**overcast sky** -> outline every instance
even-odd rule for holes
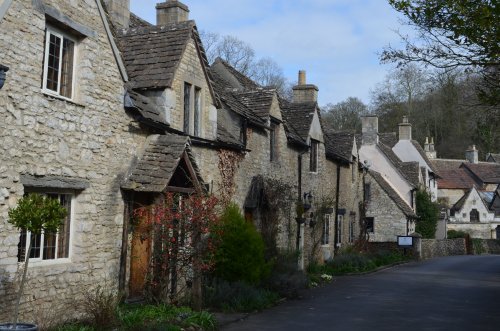
[[[319,88],[319,105],[339,102],[351,96],[357,97],[368,104],[371,90],[377,82],[383,81],[389,66],[379,64],[378,53],[388,44],[399,45],[399,38],[394,30],[400,29],[397,13],[388,5],[386,0],[199,0],[181,0],[190,8],[190,18],[196,21],[198,29],[225,35],[233,35],[249,43],[254,48],[257,57],[271,57],[283,68],[287,78],[293,82],[297,81],[298,70],[306,70],[308,83],[316,84]],[[154,24],[156,20],[155,4],[161,0],[131,0],[131,11]]]

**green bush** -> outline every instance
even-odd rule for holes
[[[280,296],[288,298],[294,298],[298,296],[300,290],[306,288],[308,283],[307,275],[302,271],[298,269],[298,261],[299,253],[295,251],[279,251],[278,253],[271,262],[271,269],[270,276],[265,281],[263,285],[272,291],[279,293]]]
[[[213,279],[211,283],[205,286],[203,295],[205,306],[218,310],[228,312],[247,312],[265,309],[273,305],[278,301],[280,297],[277,293],[264,289],[256,287],[245,282],[230,282],[220,279]]]
[[[423,238],[430,239],[435,238],[435,234],[439,215],[439,207],[436,202],[432,202],[430,194],[424,190],[418,190],[416,194],[416,212],[419,218],[416,224],[416,232],[420,233]]]
[[[219,245],[215,254],[215,264],[214,275],[229,282],[244,281],[250,284],[259,284],[269,273],[269,265],[265,260],[264,256],[265,248],[263,239],[252,223],[246,221],[242,215],[238,207],[234,204],[230,204],[224,212],[221,218],[221,224],[219,241]]]
[[[450,239],[462,238],[466,238],[468,235],[466,232],[454,230],[448,230],[447,233],[447,238]]]

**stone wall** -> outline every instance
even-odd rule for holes
[[[458,238],[456,239],[444,239],[440,240],[432,239],[421,239],[421,259],[428,259],[438,257],[457,255],[467,255],[466,240],[463,238]]]
[[[462,231],[469,234],[472,238],[489,239],[496,239],[496,229],[500,224],[499,222],[484,223],[482,222],[475,223],[467,222],[447,222],[447,231],[452,230],[458,231]]]
[[[473,246],[474,254],[500,254],[500,240],[490,239],[472,239],[473,243]]]
[[[95,2],[65,1],[48,0],[44,2],[70,19],[94,32],[91,36],[79,39],[77,46],[75,72],[75,95],[72,101],[42,93],[42,85],[46,21],[44,13],[34,8],[32,0],[14,1],[4,19],[0,23],[0,63],[10,67],[6,84],[0,92],[0,191],[2,195],[0,202],[0,320],[6,320],[12,309],[20,268],[18,261],[19,232],[7,222],[8,211],[26,191],[20,180],[22,174],[37,176],[60,176],[85,180],[90,187],[81,191],[68,191],[74,195],[71,234],[70,255],[68,259],[48,260],[30,263],[27,284],[21,310],[25,319],[30,320],[40,315],[39,309],[48,306],[53,313],[63,311],[68,318],[79,305],[75,303],[84,291],[104,282],[113,287],[117,286],[124,207],[120,189],[120,183],[137,151],[144,144],[145,136],[137,126],[134,135],[129,128],[134,125],[123,109],[123,83]],[[37,305],[29,305],[35,299]]]

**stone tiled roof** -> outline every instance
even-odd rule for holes
[[[492,162],[500,163],[500,154],[493,153],[489,153],[488,156],[490,158],[494,161]]]
[[[203,183],[193,155],[192,156],[189,144],[189,137],[171,134],[155,135],[149,136],[144,152],[126,180],[122,185],[122,189],[143,192],[163,192],[168,185],[180,161],[184,151],[186,151],[197,176],[198,182]]]
[[[288,124],[293,127],[298,134],[302,140],[306,141],[309,134],[310,129],[313,117],[317,109],[317,103],[315,102],[294,103],[283,101],[281,103],[282,112],[285,116]]]
[[[157,88],[162,88],[171,87],[175,72],[179,64],[187,45],[188,41],[191,37],[195,26],[194,21],[188,21],[177,24],[172,24],[164,26],[143,26],[126,30],[118,36],[118,44],[123,55],[124,61],[129,77],[132,88],[136,89]]]
[[[391,185],[385,180],[381,174],[375,171],[369,170],[370,174],[387,194],[394,202],[399,209],[405,214],[405,216],[413,218],[417,218],[417,216],[413,210],[403,199]]]
[[[236,92],[234,95],[238,101],[239,101],[250,109],[257,115],[262,118],[267,120],[269,116],[272,103],[274,97],[277,92],[273,89],[260,88],[255,90],[249,90],[242,92]]]
[[[433,165],[437,170],[440,174],[443,171],[451,170],[455,170],[459,168],[463,162],[468,162],[467,160],[451,159],[432,159],[431,161]]]
[[[460,169],[440,170],[441,177],[437,179],[437,184],[439,189],[466,189],[470,188],[475,185],[481,185],[473,179],[467,172],[464,168],[458,168]]]
[[[327,157],[346,162],[352,162],[352,153],[354,142],[355,137],[353,132],[343,132],[325,131],[325,141],[326,155]]]
[[[439,176],[439,173],[437,169],[430,160],[427,156],[425,152],[422,148],[420,144],[415,140],[411,140],[411,142],[412,144],[419,153],[424,160],[428,165],[433,173],[437,176]]]
[[[131,99],[127,100],[132,102],[131,103],[126,100],[125,105],[126,108],[132,108],[138,111],[143,118],[147,120],[151,121],[155,123],[159,123],[169,125],[166,121],[164,116],[160,113],[160,109],[153,104],[149,98],[138,93],[128,88],[125,98],[129,97]]]
[[[235,92],[226,81],[223,77],[222,77],[215,71],[211,71],[211,74],[214,80],[213,85],[216,93],[223,104],[228,108],[247,119],[252,123],[261,126],[265,125],[266,121],[252,111],[252,109],[243,104],[239,99],[235,97]]]
[[[222,64],[231,74],[238,82],[243,89],[244,90],[252,90],[261,88],[261,86],[240,72],[228,63],[219,57],[214,61],[214,65],[216,62]]]
[[[143,19],[136,15],[132,13],[130,13],[130,18],[129,27],[132,28],[147,27],[152,26],[152,24]]]
[[[421,169],[419,165],[419,162],[415,161],[411,162],[403,162],[401,165],[404,172],[410,181],[410,182],[414,187],[418,187],[420,182],[420,176],[421,172],[420,171]]]
[[[235,137],[226,129],[221,121],[218,121],[217,128],[217,140],[223,143],[227,144],[234,145],[241,148],[243,147],[241,141],[237,138]]]
[[[488,162],[481,162],[476,164],[464,162],[461,167],[465,168],[469,171],[475,176],[483,183],[493,183],[500,184],[500,164]]]
[[[379,138],[379,141],[383,143],[385,145],[391,148],[392,148],[397,144],[398,140],[397,136],[395,132],[390,132],[388,133],[380,133],[378,134]]]
[[[403,166],[403,163],[399,158],[393,151],[392,149],[381,142],[380,141],[377,145],[379,148],[389,160],[395,167],[398,171],[409,183],[413,185],[413,181],[412,177],[414,177],[414,173],[407,173],[408,169]]]

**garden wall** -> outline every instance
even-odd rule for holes
[[[474,254],[500,254],[500,240],[494,239],[472,239],[473,241],[473,246]]]
[[[437,257],[457,255],[467,255],[466,240],[463,238],[458,238],[456,239],[443,239],[439,240],[433,239],[421,239],[421,259],[428,259]]]

